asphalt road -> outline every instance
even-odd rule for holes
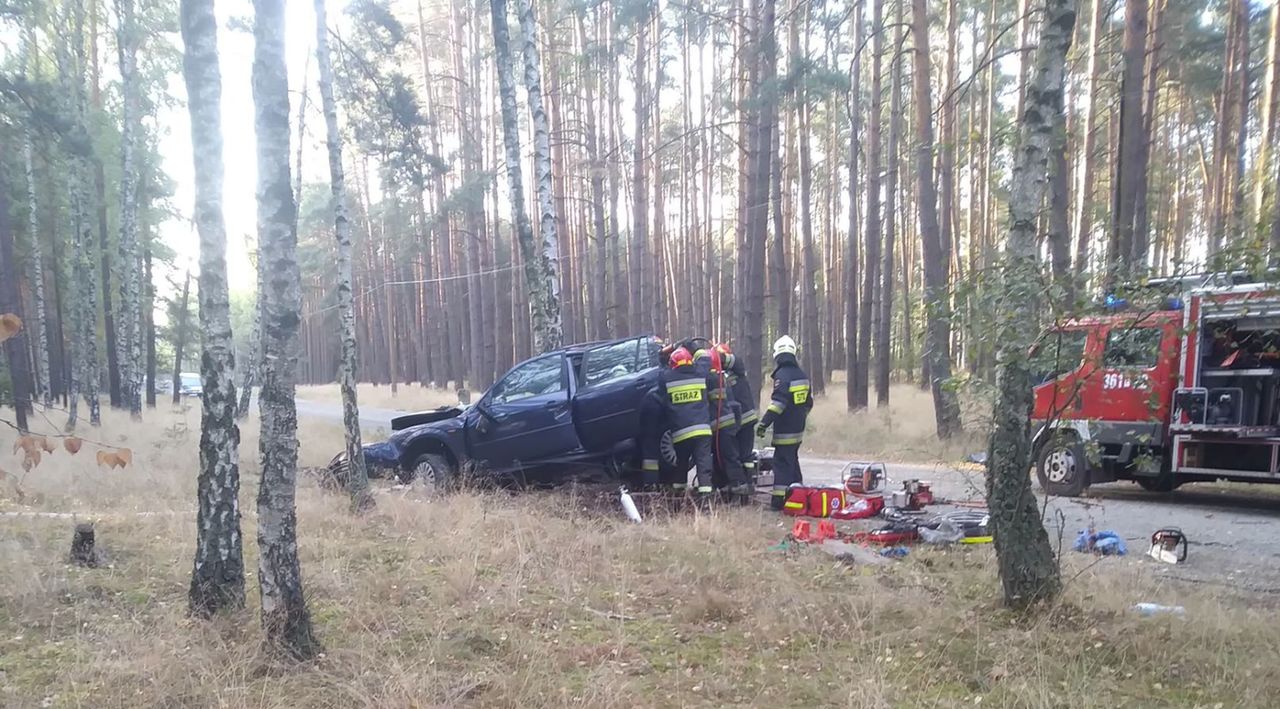
[[[1052,544],[1062,544],[1063,554],[1073,554],[1070,548],[1077,534],[1091,525],[1098,530],[1112,530],[1125,539],[1130,557],[1113,563],[1145,563],[1171,580],[1222,587],[1235,592],[1273,596],[1280,601],[1280,486],[1204,484],[1191,484],[1169,494],[1148,493],[1129,481],[1092,487],[1084,498],[1046,498],[1037,491]],[[984,497],[982,470],[976,466],[921,465],[889,463],[887,467],[893,487],[910,478],[932,481],[935,496],[949,500],[980,500]],[[1149,546],[1150,534],[1162,527],[1179,527],[1191,541],[1188,562],[1175,566],[1160,564],[1142,557]],[[821,458],[801,458],[806,482],[838,484],[846,461]],[[337,403],[297,400],[299,416],[341,421],[341,407]],[[361,425],[367,431],[390,431],[390,419],[405,412],[361,407]]]

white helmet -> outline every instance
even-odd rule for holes
[[[785,353],[794,355],[797,350],[797,346],[794,340],[789,335],[783,335],[774,342],[773,349],[773,358]]]

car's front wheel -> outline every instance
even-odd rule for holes
[[[456,467],[446,456],[435,453],[426,453],[417,457],[411,469],[399,471],[398,477],[401,483],[406,484],[418,482],[433,492],[448,492],[456,486],[458,479],[458,472]]]

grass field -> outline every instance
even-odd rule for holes
[[[254,576],[249,578],[250,609],[206,624],[186,617],[185,598],[193,546],[198,411],[164,411],[139,426],[108,413],[104,428],[83,435],[136,452],[130,468],[98,470],[90,443],[74,458],[59,449],[24,477],[10,453],[14,435],[0,430],[0,512],[0,707],[362,707],[975,706],[1094,707],[1273,706],[1280,693],[1280,645],[1273,640],[1280,613],[1272,602],[1223,593],[1220,589],[1161,585],[1138,560],[1067,556],[1065,573],[1071,581],[1061,604],[1032,617],[1001,610],[990,548],[916,549],[903,561],[879,567],[848,567],[813,549],[774,550],[790,525],[764,510],[731,509],[700,516],[660,516],[632,526],[594,499],[568,490],[518,495],[488,491],[428,500],[422,490],[378,488],[378,509],[365,519],[348,516],[345,503],[301,476],[298,500],[301,560],[311,609],[327,653],[314,664],[282,668],[261,651]],[[255,569],[256,422],[244,425],[242,511],[248,568]],[[93,520],[111,566],[89,570],[64,563],[75,520]],[[337,428],[306,425],[303,431],[303,463],[321,464],[333,451]],[[1136,601],[1176,602],[1188,608],[1185,617],[1139,618],[1126,609]]]

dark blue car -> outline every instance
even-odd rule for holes
[[[418,478],[429,484],[447,484],[465,470],[495,475],[516,475],[524,479],[554,481],[580,468],[618,471],[636,455],[641,403],[647,391],[657,384],[659,341],[651,335],[578,345],[531,358],[513,367],[473,405],[408,415],[392,420],[393,433],[387,441],[365,446],[365,457],[372,475],[392,473],[405,482]]]

